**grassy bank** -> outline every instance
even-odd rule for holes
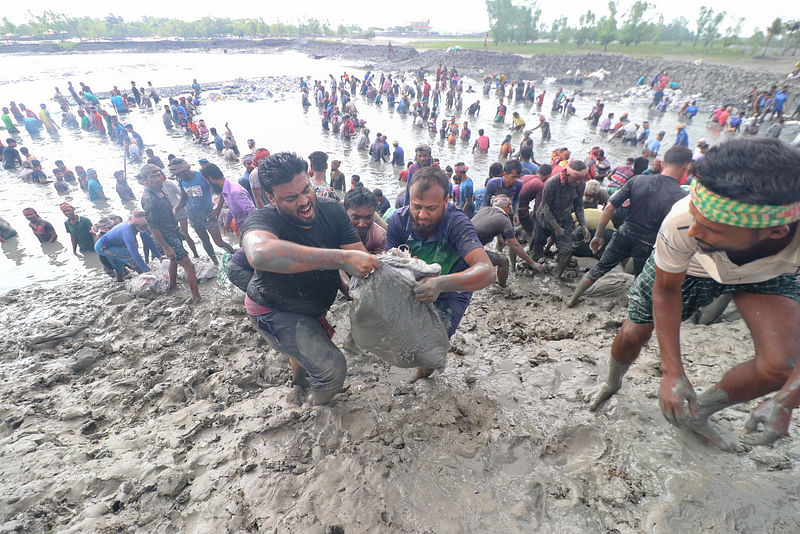
[[[718,60],[737,60],[750,58],[753,54],[748,50],[740,48],[731,48],[717,47],[705,48],[700,46],[694,47],[689,43],[661,42],[657,44],[649,42],[629,46],[613,43],[608,46],[607,52],[627,54],[632,56],[651,57],[671,57],[683,59],[688,57]],[[505,43],[496,44],[488,42],[488,51],[505,52],[521,54],[580,54],[592,51],[603,51],[602,44],[586,44],[578,46],[574,43],[563,44],[555,42],[523,44]],[[411,41],[408,45],[420,49],[445,49],[455,45],[463,48],[481,50],[483,47],[482,40],[465,40],[432,39],[428,40]]]

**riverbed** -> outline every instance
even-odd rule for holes
[[[190,305],[186,287],[153,300],[136,299],[69,251],[53,187],[21,183],[14,174],[0,171],[0,212],[21,234],[0,256],[0,381],[0,532],[217,532],[445,534],[487,533],[797,533],[800,529],[797,469],[800,447],[796,437],[731,454],[713,449],[663,420],[656,400],[660,375],[655,341],[646,348],[618,394],[598,416],[588,411],[586,401],[606,371],[609,346],[625,314],[625,282],[602,298],[589,297],[575,310],[563,306],[570,287],[547,274],[512,273],[508,290],[494,286],[478,292],[452,341],[447,370],[409,386],[410,370],[392,368],[368,354],[349,349],[347,389],[330,406],[313,408],[298,402],[284,357],[267,348],[247,319],[234,291],[211,282],[200,285],[204,302]],[[294,55],[247,54],[236,58],[220,53],[185,54],[93,54],[57,70],[60,57],[15,59],[18,73],[27,63],[91,85],[97,92],[135,80],[164,87],[198,82],[221,87],[205,91],[201,117],[219,129],[227,120],[242,148],[250,136],[272,151],[293,150],[304,156],[319,148],[342,162],[345,174],[359,174],[369,187],[381,187],[392,199],[400,168],[368,162],[368,156],[321,129],[319,110],[301,108],[296,79],[303,74],[319,79],[343,70],[363,74],[360,64]],[[684,325],[682,336],[687,372],[699,391],[712,386],[728,368],[753,356],[749,332],[733,309],[717,325]],[[371,130],[399,140],[409,156],[418,142],[429,142],[444,166],[465,160],[475,181],[482,181],[507,130],[492,123],[495,97],[484,98],[475,82],[483,112],[471,129],[486,128],[493,147],[488,155],[472,157],[469,145],[450,147],[412,126],[409,118],[355,99]],[[95,207],[79,189],[66,197],[93,221],[102,214],[129,212],[114,195],[112,173],[123,166],[120,148],[88,134],[62,133],[60,141],[25,142],[49,170],[56,159],[97,169],[111,202]],[[551,117],[553,142],[534,145],[537,157],[565,145],[580,155],[599,143],[618,164],[634,150],[606,142],[583,121],[600,86],[577,98],[575,118]],[[166,134],[157,113],[134,111],[128,119],[163,160],[168,153],[218,162],[229,177],[239,177],[241,168],[223,163],[214,151]],[[61,249],[40,246],[19,212],[30,203],[60,231]],[[46,102],[53,84],[41,75],[18,92],[12,82],[0,84],[0,101]],[[649,116],[645,97],[608,93],[607,111],[628,111],[635,122]],[[338,346],[347,345],[349,303],[339,298],[329,313]],[[713,417],[725,433],[740,433],[753,402]],[[675,112],[651,114],[651,128],[668,130],[667,141],[674,139]],[[718,136],[699,119],[688,128],[691,142]],[[514,102],[510,106],[533,124],[536,110]],[[142,187],[129,180],[138,196]]]

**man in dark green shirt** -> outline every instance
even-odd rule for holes
[[[81,253],[91,252],[94,251],[94,237],[91,233],[92,223],[88,218],[80,216],[76,214],[73,206],[65,202],[60,205],[61,210],[67,218],[64,223],[67,232],[71,238],[73,254],[77,255],[79,248]]]

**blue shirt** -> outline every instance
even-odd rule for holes
[[[676,139],[674,146],[684,146],[688,148],[689,144],[689,140],[688,135],[684,129],[680,129],[677,134]]]
[[[474,213],[474,186],[473,181],[469,178],[468,178],[460,183],[459,196],[459,206],[470,219]],[[465,211],[463,210],[467,203],[467,199],[471,200],[469,209]]]
[[[404,151],[399,145],[394,149],[392,158],[391,163],[395,165],[402,166],[405,164],[404,159]]]
[[[102,186],[99,181],[96,177],[93,177],[88,180],[87,188],[88,187],[89,200],[93,201],[103,200],[103,190]]]
[[[782,90],[777,93],[775,99],[774,110],[783,110],[784,104],[788,97],[788,93]]]
[[[39,120],[35,118],[26,116],[23,121],[26,129],[29,133],[37,133],[40,131],[41,125]]]
[[[144,272],[148,272],[150,269],[144,262],[139,253],[136,236],[139,231],[127,221],[117,225],[99,239],[96,245],[96,249],[99,250],[105,247],[126,247],[135,264]],[[161,254],[158,250],[150,234],[146,232],[141,232],[142,242],[146,250],[150,250],[153,257],[159,257]]]
[[[522,188],[522,181],[518,179],[509,187],[503,186],[503,177],[497,177],[489,180],[486,186],[484,205],[490,205],[493,197],[494,196],[502,191],[506,191],[512,199],[513,209],[514,216],[518,214],[519,199]]]
[[[483,203],[484,196],[487,188],[483,187],[475,190],[474,194],[475,212],[479,210]]]
[[[125,106],[123,98],[119,95],[113,95],[110,100],[115,109],[119,112],[123,113],[127,113],[127,110]]]
[[[688,107],[686,111],[686,115],[691,118],[695,116],[696,115],[698,111],[698,107],[693,105]]]
[[[654,138],[647,143],[647,147],[649,151],[650,151],[652,155],[657,155],[660,150],[661,146],[661,142],[656,138]]]
[[[529,161],[525,161],[519,160],[522,167],[522,171],[521,175],[531,175],[536,174],[538,170],[538,166],[533,163]]]
[[[217,135],[214,139],[214,142],[216,150],[221,151],[223,150],[224,146],[224,141],[222,137],[218,133]]]
[[[187,213],[190,220],[195,219],[203,219],[210,215],[213,210],[212,196],[210,188],[207,182],[203,179],[202,174],[198,171],[194,171],[193,177],[187,180],[183,178],[179,179],[179,183],[181,190],[187,195]]]

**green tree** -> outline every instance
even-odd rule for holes
[[[702,36],[702,40],[705,47],[711,46],[716,39],[720,36],[719,32],[719,28],[726,15],[725,11],[714,14],[713,10],[709,10],[712,14],[711,18],[705,25]]]
[[[706,25],[712,20],[713,16],[713,9],[706,6],[701,6],[700,13],[696,22],[696,28],[695,37],[693,43],[695,47],[700,41],[701,37],[704,33]]]
[[[603,46],[603,50],[607,52],[608,45],[612,42],[617,39],[617,23],[616,19],[617,11],[617,5],[615,1],[610,1],[608,4],[609,14],[601,18],[598,24],[598,39]]]
[[[735,24],[731,23],[726,29],[723,39],[723,44],[725,47],[729,47],[736,42],[739,41],[739,35],[741,34],[742,28],[744,22],[744,18],[740,17]]]
[[[792,55],[795,55],[800,44],[800,20],[796,20],[792,21],[787,21],[784,25],[783,32],[785,44],[784,48],[780,54],[783,55],[794,45],[794,49]]]
[[[648,29],[645,20],[645,13],[652,6],[647,2],[638,0],[631,6],[624,24],[620,31],[619,38],[621,43],[627,46],[631,44],[637,44],[642,41]]]
[[[536,39],[538,33],[537,29],[540,19],[541,11],[533,1],[524,1],[516,5],[510,0],[486,0],[487,11],[490,23],[490,33],[495,44],[503,42],[512,42],[523,43]]]
[[[588,11],[579,18],[579,23],[580,25],[575,34],[576,45],[580,46],[587,42],[591,43],[597,40],[597,30],[596,15],[590,10],[586,10]]]
[[[780,35],[783,31],[783,27],[782,22],[780,18],[776,18],[772,23],[767,29],[767,33],[763,51],[762,52],[761,57],[765,56],[769,46],[770,42],[776,35]]]

